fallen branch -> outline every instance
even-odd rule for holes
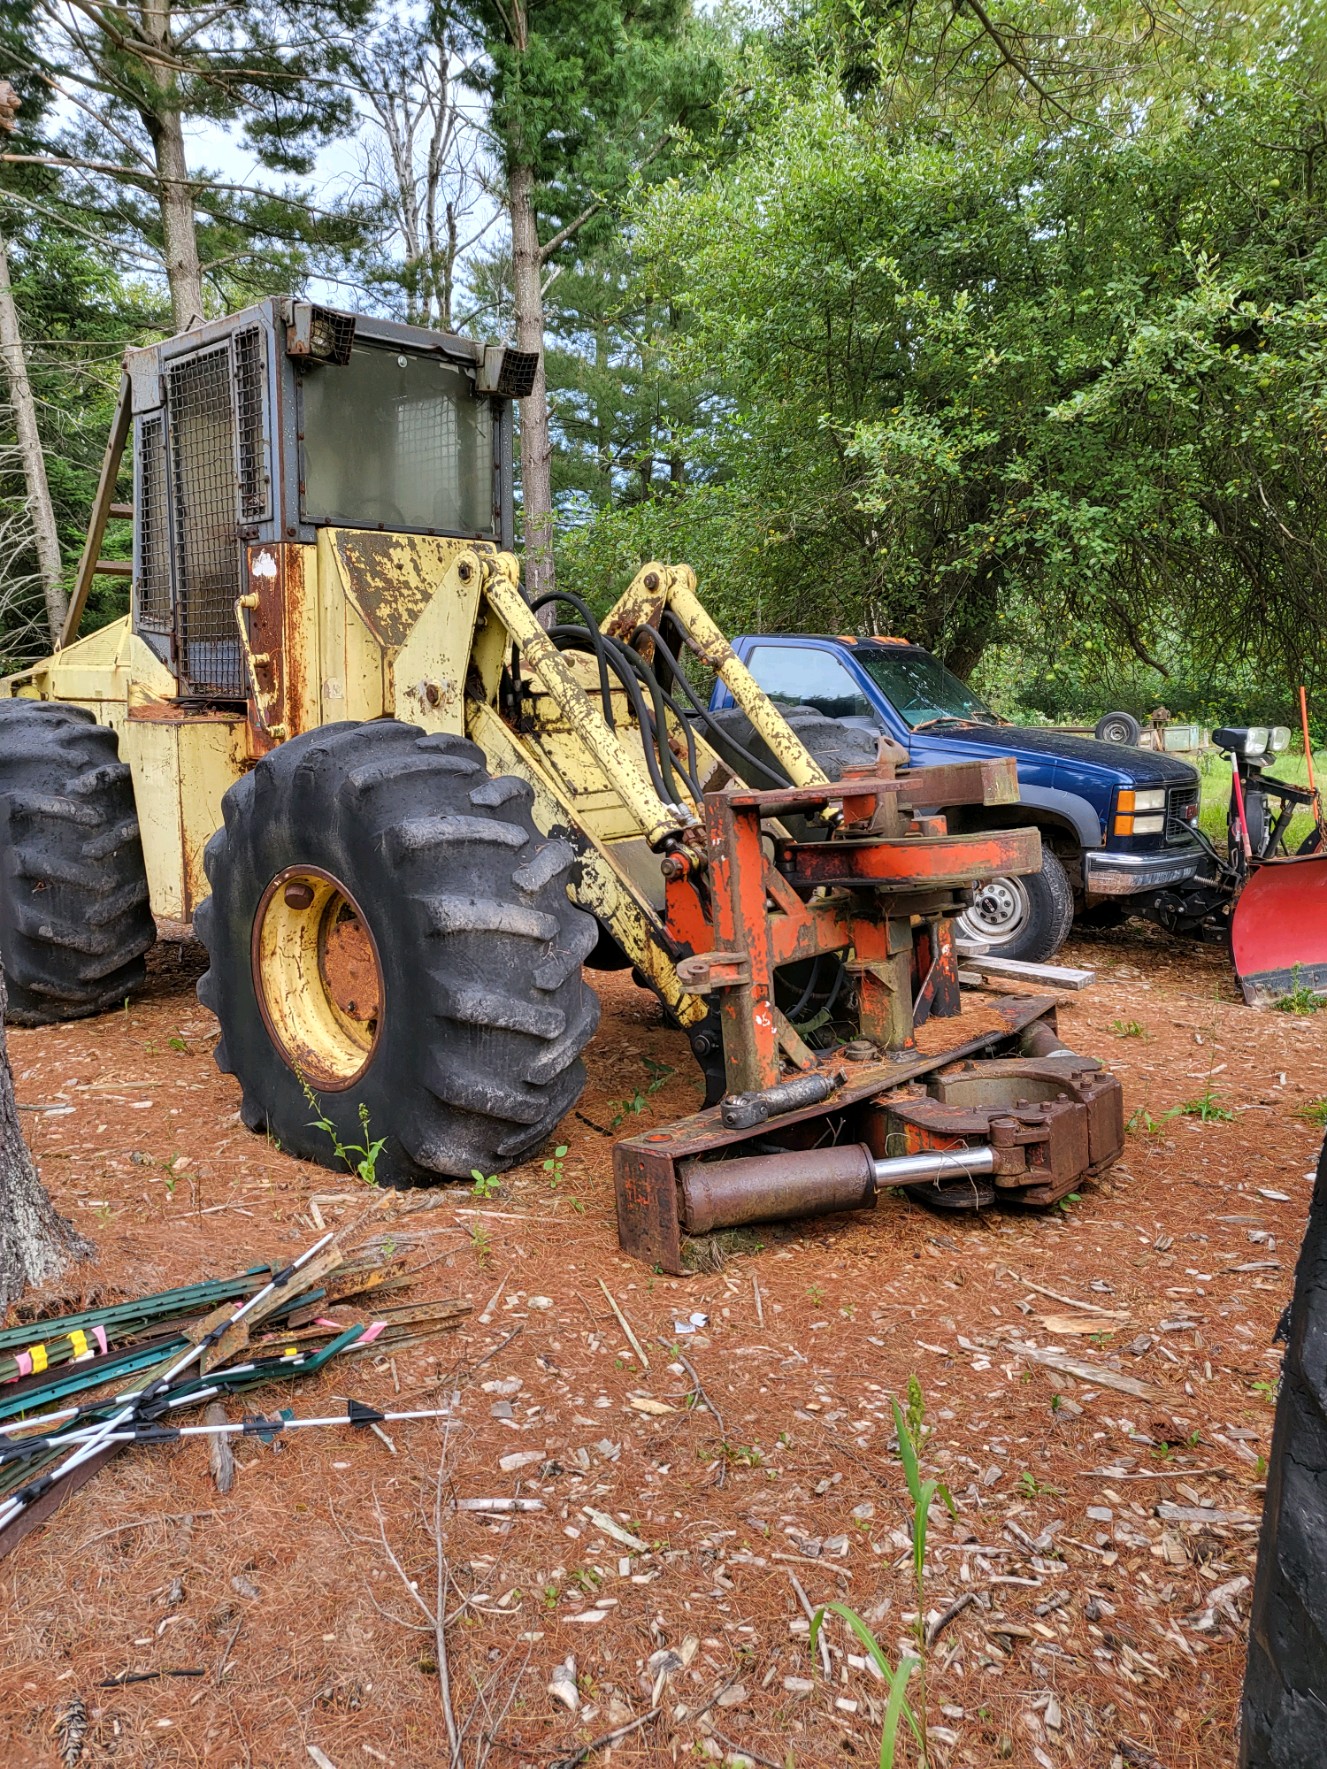
[[[927,1650],[931,1649],[936,1643],[945,1627],[959,1615],[967,1607],[975,1601],[976,1594],[971,1590],[960,1595],[949,1607],[939,1614],[926,1630],[924,1643]]]
[[[814,1628],[816,1612],[812,1607],[803,1586],[791,1569],[787,1567],[787,1572],[805,1616]],[[819,1631],[818,1644],[823,1669],[826,1675],[831,1675],[831,1664],[826,1633],[823,1628]]]
[[[647,1370],[651,1367],[648,1357],[630,1325],[625,1315],[613,1297],[603,1280],[599,1277],[598,1282],[616,1318],[636,1355],[640,1360],[643,1368]]]

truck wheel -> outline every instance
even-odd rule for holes
[[[0,700],[0,949],[8,990],[10,1020],[22,1026],[40,1026],[116,1008],[145,980],[144,956],[155,940],[130,770],[119,759],[116,735],[82,708],[24,698]]]
[[[1126,711],[1113,711],[1103,716],[1095,725],[1094,734],[1099,741],[1131,747],[1136,745],[1141,734],[1141,723]]]
[[[580,1057],[598,1022],[598,1002],[580,970],[598,935],[594,920],[569,902],[565,887],[574,852],[534,830],[527,784],[486,775],[482,750],[466,740],[386,720],[329,726],[282,744],[225,794],[224,823],[204,855],[212,893],[194,917],[211,962],[197,993],[221,1024],[216,1062],[241,1082],[243,1121],[274,1136],[288,1152],[332,1166],[358,1164],[360,1150],[385,1137],[373,1177],[391,1183],[501,1171],[535,1148],[578,1099],[585,1080]]]
[[[1240,1769],[1293,1769],[1327,1760],[1327,1516],[1322,1473],[1327,1464],[1327,1163],[1325,1144],[1288,1312],[1288,1335],[1272,1437],[1250,1624],[1249,1655],[1243,1696]]]
[[[1041,870],[1036,874],[989,879],[976,885],[973,906],[956,920],[958,937],[984,942],[995,956],[1035,963],[1048,961],[1062,945],[1073,921],[1073,897],[1065,868],[1043,837]]]

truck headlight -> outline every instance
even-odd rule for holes
[[[1291,733],[1288,727],[1278,726],[1270,729],[1268,749],[1271,753],[1280,753],[1286,750],[1290,744]]]
[[[1113,830],[1116,836],[1156,834],[1163,832],[1165,825],[1166,789],[1121,789],[1117,794]]]

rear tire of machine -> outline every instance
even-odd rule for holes
[[[145,980],[145,955],[156,939],[129,766],[119,760],[117,736],[82,707],[18,697],[0,701],[0,955],[6,976],[9,1020],[18,1026],[43,1026],[118,1008]]]
[[[1249,1654],[1243,1695],[1240,1769],[1301,1769],[1327,1760],[1327,1143],[1319,1162],[1308,1225],[1297,1265],[1270,1454],[1250,1624]]]
[[[596,939],[596,924],[565,895],[574,854],[566,843],[541,837],[531,821],[529,785],[509,777],[489,778],[481,749],[460,737],[423,734],[405,723],[385,720],[329,726],[281,744],[225,795],[223,826],[204,856],[212,894],[198,909],[194,926],[211,959],[197,992],[222,1025],[215,1061],[242,1084],[244,1122],[277,1138],[284,1150],[327,1166],[338,1165],[330,1136],[309,1121],[322,1113],[346,1148],[386,1136],[375,1178],[390,1185],[502,1171],[532,1151],[575,1103],[585,1083],[581,1055],[598,1022],[598,1002],[580,970]],[[376,1033],[358,1073],[305,1074],[278,1030],[271,972],[257,956],[269,915],[283,916],[273,892],[291,871],[333,881],[358,913],[377,971]],[[325,978],[326,926],[317,932],[316,976]],[[303,1092],[305,1078],[317,1097],[317,1114]]]

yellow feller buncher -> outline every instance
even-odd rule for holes
[[[703,608],[686,565],[647,564],[601,623],[569,593],[549,631],[523,596],[513,553],[512,402],[530,387],[535,359],[514,350],[278,298],[127,356],[118,410],[62,647],[5,683],[0,705],[0,943],[14,1020],[32,1026],[117,1007],[141,980],[158,921],[192,924],[211,960],[198,994],[221,1024],[216,1061],[240,1083],[244,1121],[298,1155],[332,1164],[331,1139],[311,1123],[310,1090],[345,1146],[384,1136],[378,1175],[394,1183],[499,1171],[535,1151],[577,1100],[599,1007],[581,966],[629,967],[688,1038],[707,1080],[707,1106],[690,1119],[617,1145],[615,1164],[622,1245],[678,1271],[683,1236],[745,1220],[871,1205],[881,1185],[907,1185],[940,1205],[979,1207],[998,1195],[1051,1203],[1119,1153],[1123,1123],[1118,1082],[1058,1043],[1050,1001],[1002,997],[969,1038],[936,1036],[961,1005],[951,922],[978,879],[1037,869],[1036,831],[982,828],[982,809],[1018,798],[1012,761],[913,769],[884,747],[874,767],[846,773],[804,719],[796,731],[758,689]],[[133,516],[131,612],[79,638],[109,519]],[[730,687],[738,716],[710,714],[683,668],[686,658]],[[127,450],[132,461],[133,506],[113,502]]]

